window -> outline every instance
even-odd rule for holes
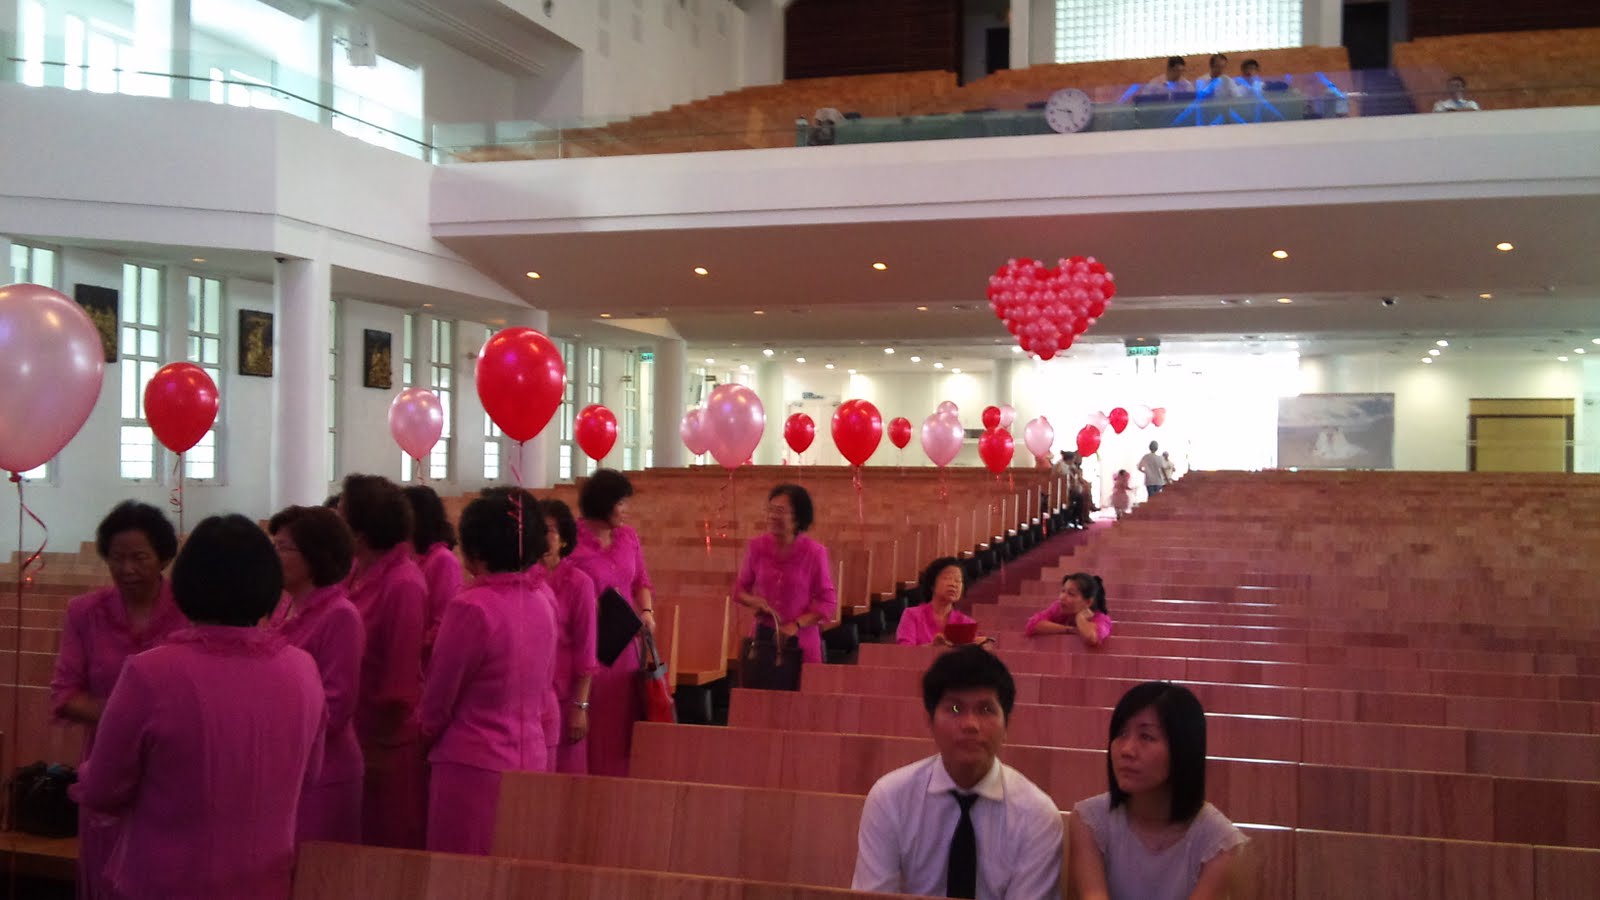
[[[1205,73],[1205,57],[1213,52],[1301,46],[1303,39],[1303,0],[1139,0],[1138,4],[1124,0],[1056,0],[1056,62],[1063,63],[1205,54],[1198,61],[1190,59],[1189,78]],[[1147,79],[1161,73],[1150,72]]]
[[[21,55],[23,61],[21,75],[22,83],[29,86],[43,86],[45,82],[46,13],[43,4],[37,0],[24,0],[20,12],[20,33]]]
[[[640,368],[638,354],[632,350],[624,351],[623,363],[622,390],[621,441],[623,445],[623,469],[634,470],[636,450],[639,440],[639,388]]]
[[[402,345],[401,388],[413,386],[416,326],[415,315],[407,313],[403,316],[402,329]],[[414,476],[414,460],[401,450],[401,482],[411,481]]]
[[[325,448],[327,477],[330,484],[338,480],[338,422],[340,333],[338,301],[330,299],[329,312],[330,317],[329,328],[329,382],[327,388],[327,436]]]
[[[431,333],[429,373],[429,385],[439,398],[444,417],[443,432],[429,457],[429,477],[437,481],[450,480],[450,464],[453,439],[453,322],[447,320],[431,319]]]
[[[600,347],[589,346],[584,348],[585,365],[583,374],[584,378],[583,401],[580,409],[589,405],[602,403],[602,351]],[[598,462],[584,454],[585,474],[591,474],[598,469]]]
[[[210,67],[209,72],[209,99],[212,103],[272,110],[279,110],[282,106],[275,90],[269,82],[230,68],[226,73],[220,67]]]
[[[188,296],[188,315],[186,339],[186,359],[206,371],[218,388],[219,398],[222,392],[221,329],[223,297],[222,282],[218,279],[189,276],[187,280]],[[220,440],[221,420],[219,412],[218,423],[193,447],[183,455],[185,478],[199,480],[220,480]]]
[[[10,253],[10,278],[8,284],[30,283],[58,289],[58,280],[56,266],[57,255],[55,250],[16,243],[12,243]],[[53,477],[53,460],[21,474],[23,479],[29,481],[50,481]]]
[[[412,68],[380,56],[375,66],[365,67],[351,65],[344,47],[335,46],[333,55],[334,113],[333,129],[363,141],[418,157],[422,157],[423,72],[418,68]]]
[[[556,415],[559,425],[558,462],[558,480],[569,481],[573,479],[574,425],[575,408],[574,363],[575,347],[570,341],[557,340],[567,376],[564,381],[563,398]]]
[[[495,424],[486,412],[484,416],[484,444],[483,477],[486,481],[498,481],[501,477],[502,461],[505,457],[507,448],[504,434]],[[485,327],[484,343],[494,335],[494,329]]]
[[[121,405],[120,452],[120,475],[126,480],[154,480],[156,459],[154,436],[145,419],[142,389],[161,367],[163,281],[161,269],[129,263],[123,265],[123,282],[120,305]]]

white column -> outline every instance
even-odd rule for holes
[[[18,34],[20,21],[18,0],[0,0],[0,83],[11,83],[17,81],[15,65],[8,60],[20,55],[20,38]],[[9,242],[8,238],[0,237],[0,241]],[[5,279],[9,284],[9,276]],[[9,258],[8,252],[5,258]]]
[[[780,83],[784,78],[785,10],[789,0],[749,0],[742,4],[744,15],[741,75],[742,87]]]
[[[1591,355],[1587,355],[1581,359],[1581,388],[1577,403],[1575,422],[1575,438],[1574,471],[1579,472],[1600,472],[1600,360]]]
[[[783,424],[788,414],[786,400],[783,391],[784,382],[781,364],[773,360],[764,360],[758,364],[756,387],[757,393],[763,404],[766,415],[766,427],[761,441],[754,455],[754,462],[758,465],[781,465],[785,446],[782,433]]]
[[[191,35],[193,30],[191,0],[171,0],[171,34],[170,67],[166,70],[176,76],[171,81],[170,95],[174,97],[184,97],[194,100],[209,100],[208,72],[206,67],[199,66],[193,58]]]
[[[1031,63],[1030,54],[1031,47],[1030,30],[1032,0],[1011,0],[1009,21],[1010,51],[1010,68],[1015,69],[1027,68]]]
[[[516,457],[524,488],[535,489],[547,487],[554,483],[556,477],[554,448],[559,432],[559,425],[553,417],[550,423],[534,438],[520,445],[520,454],[516,445],[512,444],[512,455]],[[549,318],[547,311],[535,309],[528,309],[508,316],[508,326],[532,328],[548,336]],[[566,375],[570,381],[576,374],[570,371]]]
[[[292,504],[318,505],[326,495],[325,452],[330,341],[328,306],[331,299],[331,267],[325,259],[289,259],[277,264],[275,283],[275,314],[272,453],[270,492],[273,510]]]
[[[683,339],[661,338],[655,342],[655,358],[653,394],[653,462],[656,467],[680,467],[686,465],[686,450],[679,437],[679,425],[687,408],[686,393],[687,367],[686,343]]]
[[[419,311],[413,315],[414,330],[413,341],[413,364],[411,381],[403,387],[418,387],[431,389],[431,376],[430,369],[433,357],[432,348],[432,316]]]
[[[11,267],[11,257],[12,243],[11,238],[7,235],[0,234],[0,285],[7,285],[12,283],[14,279]],[[3,44],[6,39],[4,32],[0,32],[0,44]],[[0,0],[0,7],[3,7],[5,0]],[[0,67],[0,76],[4,75],[4,70]],[[0,51],[4,50],[4,46],[0,46]],[[5,59],[1,55],[0,60]],[[1,61],[0,66],[5,65]],[[58,271],[60,266],[58,260]]]

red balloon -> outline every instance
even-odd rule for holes
[[[853,465],[863,465],[871,456],[881,441],[883,433],[883,422],[880,413],[874,405],[864,400],[845,400],[836,410],[832,418],[832,434],[836,444],[846,459]]]
[[[145,387],[144,398],[146,417],[156,438],[172,452],[181,454],[194,446],[213,427],[219,408],[219,400],[216,386],[208,374],[198,366],[188,363],[171,363],[158,370]]]
[[[1091,456],[1097,452],[1101,444],[1101,431],[1093,425],[1086,425],[1077,433],[1076,440],[1077,452],[1082,456]]]
[[[997,406],[991,405],[982,410],[981,419],[983,425],[986,430],[992,430],[1000,427],[1001,413]]]
[[[1003,472],[1011,463],[1015,448],[1014,439],[1008,430],[997,428],[990,428],[979,438],[978,447],[980,457],[990,471],[995,474]]]
[[[593,404],[581,410],[576,416],[574,431],[576,442],[586,455],[598,462],[604,458],[614,447],[618,434],[618,424],[614,413],[603,405]]]
[[[809,415],[802,413],[795,413],[788,417],[784,424],[783,435],[788,446],[796,453],[802,453],[812,445],[815,437],[815,424]]]
[[[545,335],[531,328],[516,327],[502,330],[491,336],[481,350],[476,366],[476,388],[485,410],[493,422],[512,440],[523,442],[537,436],[549,422],[561,403],[565,384],[565,367],[559,350]]]
[[[1126,409],[1120,407],[1116,407],[1109,413],[1107,418],[1112,429],[1115,433],[1120,435],[1126,428],[1129,422],[1130,416]]]
[[[1158,427],[1164,424],[1167,412],[1164,407],[1156,407],[1151,410],[1151,423]]]
[[[888,422],[888,432],[889,438],[896,448],[903,450],[910,442],[912,435],[912,424],[906,417],[898,417]]]

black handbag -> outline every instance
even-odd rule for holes
[[[68,788],[78,780],[76,769],[69,766],[49,764],[39,761],[15,770],[8,784],[8,796],[12,830],[43,837],[62,838],[77,836],[78,831],[78,806],[68,795]]]
[[[793,636],[784,638],[770,625],[758,624],[755,636],[744,639],[741,644],[740,661],[740,687],[753,689],[797,691],[799,687],[802,658],[798,638]]]

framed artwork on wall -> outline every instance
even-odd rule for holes
[[[274,368],[273,337],[273,313],[263,311],[243,309],[239,310],[239,374],[260,377],[272,377]]]
[[[365,329],[363,333],[363,383],[364,387],[388,390],[392,388],[393,379],[392,366],[392,336],[390,332]]]
[[[94,285],[76,284],[74,288],[74,299],[85,311],[93,322],[100,335],[103,345],[105,362],[110,363],[118,361],[118,307],[119,293],[116,289]]]

